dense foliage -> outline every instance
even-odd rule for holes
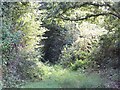
[[[120,23],[120,2],[2,2],[0,6],[2,10],[2,14],[1,16],[2,20],[2,24],[0,45],[0,49],[2,52],[2,59],[3,87],[22,87],[29,87],[29,84],[32,85],[30,87],[45,87],[50,88],[55,87],[62,88],[60,87],[69,88],[100,88],[98,87],[118,88],[120,87],[119,76],[120,72],[118,71],[120,68]],[[28,82],[36,81],[38,82],[33,84],[30,83],[29,82],[26,86],[22,85]],[[52,85],[50,87],[49,85],[51,81]]]

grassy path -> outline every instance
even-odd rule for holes
[[[88,75],[89,74],[77,72],[68,71],[64,71],[60,72],[60,71],[56,73],[53,73],[47,77],[46,76],[43,80],[36,82],[29,82],[25,85],[21,87],[24,88],[95,88],[104,87],[104,84],[105,80],[102,80],[99,75],[100,74],[94,73],[92,73]]]

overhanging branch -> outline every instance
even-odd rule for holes
[[[109,4],[104,3],[106,4],[101,4],[90,2],[85,2],[81,4],[77,3],[72,6],[68,6],[66,9],[65,7],[62,14],[68,12],[66,11],[72,8],[73,9],[82,7],[88,5],[90,5],[98,7],[106,6],[110,7]]]
[[[88,18],[101,16],[112,15],[120,19],[120,16],[117,15],[113,13],[100,13],[98,14],[94,14],[88,15],[84,17],[80,17],[75,19],[67,18],[69,17],[65,17],[62,15],[58,17],[64,20],[77,21],[88,19]]]
[[[119,18],[120,20],[120,15],[118,11],[117,13],[117,10],[109,4],[106,2],[103,4],[96,3],[90,2],[85,2],[81,4],[77,4],[77,2],[75,5],[67,7],[67,8],[62,11],[64,12],[59,15],[61,15],[65,13],[70,9],[73,8],[71,9],[78,8],[79,8],[83,6],[90,5],[98,7],[104,7],[102,6],[108,7],[114,12],[112,13],[107,13],[107,15],[110,14],[114,16]],[[99,16],[99,14],[97,15],[92,15],[88,16],[88,18],[91,17],[95,16]],[[106,13],[104,14],[103,12],[103,15],[106,15]],[[86,16],[85,18],[87,18]],[[101,15],[101,14],[100,13],[100,15]],[[84,18],[83,17],[83,19],[84,19]]]

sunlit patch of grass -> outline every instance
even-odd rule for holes
[[[54,67],[50,68],[55,70],[51,70],[51,73],[50,71],[48,72],[49,74],[44,76],[42,81],[36,82],[31,82],[21,87],[26,88],[95,88],[104,87],[104,83],[102,79],[100,78],[99,74],[95,73],[93,73],[89,74],[89,75],[85,73],[75,72],[65,69],[63,69],[59,67],[53,68]]]
[[[55,80],[50,81],[52,80],[42,80],[44,81],[36,82],[31,82],[27,84],[24,86],[21,87],[24,88],[60,88],[60,85],[59,87],[58,82],[57,84]]]

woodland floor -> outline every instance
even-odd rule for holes
[[[52,74],[46,78],[42,79],[44,80],[33,82],[29,82],[22,86],[22,88],[118,88],[116,89],[120,88],[120,83],[118,83],[118,81],[111,80],[111,78],[114,78],[114,76],[110,76],[112,77],[108,76],[108,74],[104,71],[97,72],[95,71],[96,72],[83,73],[83,72],[81,73],[77,71],[73,72],[73,71],[68,72],[70,71],[64,71],[62,72],[58,72],[58,74],[54,74],[54,75]]]

